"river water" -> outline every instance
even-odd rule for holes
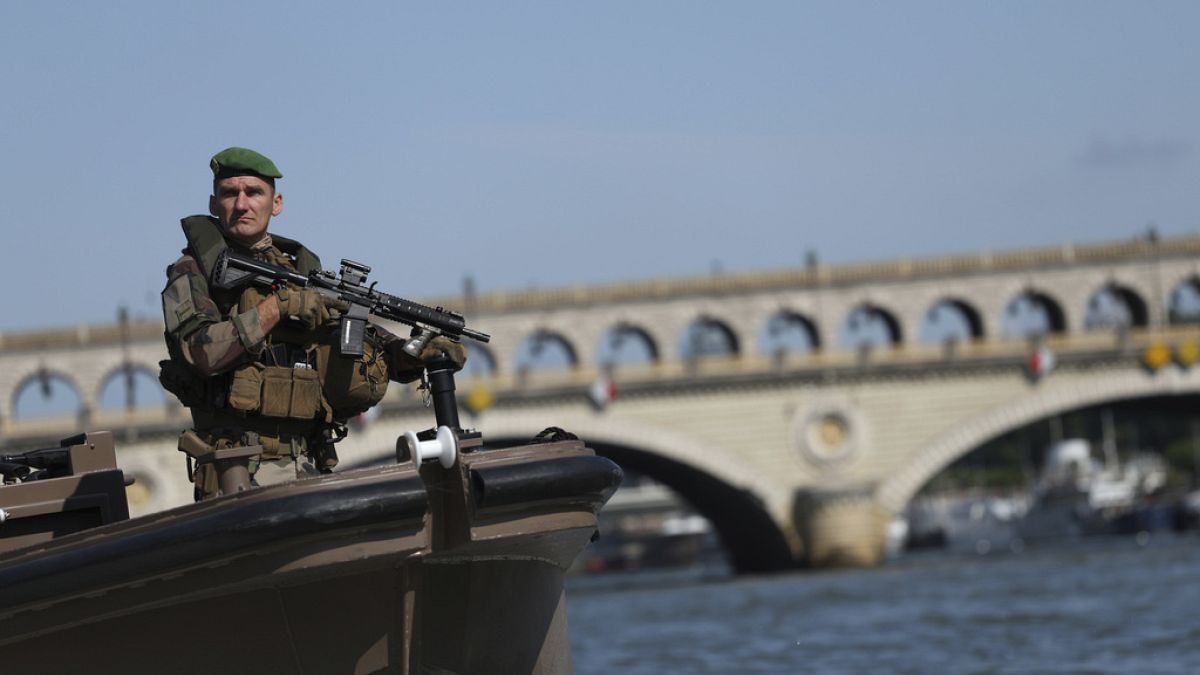
[[[568,613],[576,675],[796,673],[1200,673],[1200,536],[1157,535],[1149,541],[1124,536],[997,555],[934,553],[907,556],[875,569],[796,573],[738,578],[707,570],[613,574],[571,578],[568,582]]]

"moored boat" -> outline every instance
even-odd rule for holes
[[[1100,534],[1128,534],[1170,527],[1169,510],[1159,503],[1157,496],[1166,483],[1166,467],[1161,458],[1150,454],[1135,454],[1123,461],[1118,459],[1115,447],[1106,441],[1103,462],[1093,457],[1091,446],[1086,439],[1067,439],[1052,445],[1047,453],[1046,464],[1033,491],[1031,505],[1017,524],[1020,536],[1027,541],[1070,538]]]

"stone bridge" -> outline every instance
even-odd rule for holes
[[[989,439],[1039,419],[1107,401],[1197,393],[1200,302],[1200,236],[837,266],[812,265],[786,270],[436,299],[431,301],[463,310],[472,326],[493,334],[489,346],[471,345],[471,367],[459,377],[460,394],[474,406],[467,422],[496,444],[524,439],[551,425],[571,430],[608,457],[670,485],[713,522],[739,570],[874,563],[881,557],[885,524],[940,470]],[[7,448],[37,446],[85,428],[116,430],[122,466],[139,478],[131,493],[136,511],[145,512],[182,504],[191,496],[174,440],[187,422],[186,412],[157,392],[154,404],[129,407],[111,401],[127,381],[150,387],[163,354],[160,322],[144,322],[0,335],[0,434]],[[401,431],[431,427],[432,416],[413,389],[395,385],[372,417],[354,422],[352,436],[339,447],[345,467],[388,458]],[[76,405],[55,415],[22,415],[51,385],[73,392]],[[1054,369],[1035,367],[1033,353],[1054,354]]]

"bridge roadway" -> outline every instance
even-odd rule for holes
[[[1197,278],[1199,239],[1027,252],[1028,265],[1017,265],[1017,253],[977,258],[974,269],[960,259],[889,263],[866,275],[858,268],[811,269],[749,276],[445,300],[448,306],[468,305],[471,324],[495,334],[491,371],[459,380],[460,393],[486,389],[495,404],[463,419],[493,444],[522,440],[553,424],[577,434],[600,452],[675,489],[714,524],[738,569],[750,571],[791,567],[875,564],[881,557],[885,525],[934,474],[990,438],[1055,414],[1109,401],[1200,392],[1200,376],[1193,367],[1200,331],[1194,324],[1167,325],[1167,292]],[[0,335],[0,393],[15,412],[17,400],[49,373],[73,384],[81,399],[79,412],[67,418],[0,418],[5,447],[35,447],[86,428],[116,430],[121,464],[139,480],[130,493],[135,512],[146,513],[187,502],[191,493],[174,440],[187,423],[186,412],[173,402],[131,411],[101,409],[99,391],[126,366],[153,373],[162,354],[160,323]],[[988,315],[983,331],[966,342],[926,345],[914,341],[909,305],[925,308],[948,296],[978,307],[1006,307],[990,295],[1011,297],[1036,287],[1059,306],[1057,322],[1046,336],[1008,340],[995,331],[1002,317]],[[752,326],[760,327],[781,310],[803,312],[822,293],[827,295],[813,323],[822,334],[833,334],[833,304],[846,311],[865,302],[891,309],[903,328],[888,345],[847,351],[820,339],[814,352],[754,354]],[[572,345],[586,345],[599,326],[635,326],[654,341],[656,359],[646,364],[596,367],[593,351],[574,348],[574,363],[564,369],[521,371],[505,356],[523,336],[552,333]],[[410,387],[393,386],[375,418],[355,424],[350,438],[339,447],[344,468],[387,459],[401,431],[430,427],[433,417]],[[733,355],[689,359],[668,329],[687,326],[673,315],[721,319],[738,338]],[[1090,294],[1072,289],[1137,288],[1129,327],[1086,331],[1081,317]],[[1029,356],[1040,345],[1053,351],[1058,365],[1040,377],[1030,373]],[[617,398],[598,406],[587,393],[605,375],[617,384]],[[1144,358],[1151,345],[1168,357],[1151,369]],[[806,286],[801,277],[827,280]]]

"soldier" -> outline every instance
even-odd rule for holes
[[[402,350],[404,342],[380,327],[369,323],[362,357],[345,357],[338,353],[337,319],[343,307],[310,289],[283,286],[275,290],[210,288],[209,279],[217,257],[226,249],[305,274],[321,268],[318,257],[298,242],[267,232],[271,218],[282,213],[283,200],[274,183],[283,176],[272,161],[251,149],[232,147],[212,156],[213,192],[209,199],[209,216],[190,216],[181,222],[188,243],[181,258],[167,268],[168,283],[162,295],[169,360],[161,362],[161,383],[191,409],[193,428],[182,435],[179,449],[187,451],[197,500],[218,495],[216,472],[208,462],[191,469],[189,457],[220,449],[262,445],[262,452],[249,461],[254,484],[263,485],[331,471],[338,461],[333,445],[346,435],[346,420],[381,401],[389,379],[407,383],[419,377],[424,361],[444,355],[461,368],[466,359],[464,347],[444,337],[435,337],[416,360]]]

